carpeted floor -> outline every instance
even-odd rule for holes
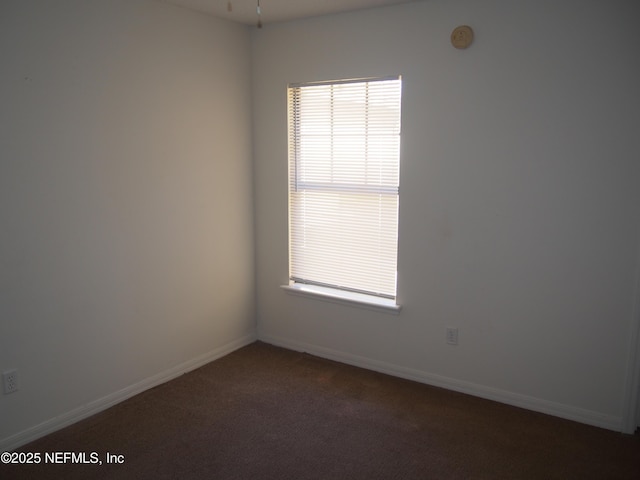
[[[0,479],[238,479],[277,480],[472,479],[636,480],[640,478],[640,440],[635,436],[624,435],[372,372],[257,342],[170,382],[136,396],[108,410],[21,448],[20,452],[41,453],[42,463],[35,465],[0,465]],[[46,452],[84,452],[89,462],[93,451],[103,464],[45,463]],[[108,451],[123,463],[105,463]]]

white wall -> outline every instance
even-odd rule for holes
[[[250,94],[250,37],[246,28],[158,2],[142,0],[2,0],[0,12],[0,370],[19,369],[20,392],[0,396],[0,443],[7,447],[27,440],[108,403],[246,342],[255,337]]]
[[[258,311],[259,336],[267,341],[609,428],[622,429],[632,332],[637,325],[633,310],[640,238],[640,96],[640,35],[635,24],[640,8],[636,1],[590,1],[432,0],[413,4],[267,26],[253,33],[253,78]],[[403,312],[396,316],[288,295],[279,286],[287,283],[287,182],[286,83],[386,75],[403,75],[403,130],[401,166],[398,293]],[[477,38],[469,50],[456,50],[449,44],[450,31],[459,24],[472,25]],[[451,347],[445,343],[445,325],[460,328],[460,345]]]

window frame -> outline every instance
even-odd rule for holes
[[[322,300],[360,306],[388,312],[397,313],[401,308],[397,301],[397,285],[399,210],[400,137],[402,76],[391,76],[289,84],[287,88],[289,180],[288,185],[289,196],[288,209],[288,238],[289,284],[281,286],[288,292],[297,295],[309,296]],[[302,191],[334,192],[340,194],[370,194],[394,198],[396,212],[392,218],[395,224],[394,241],[394,284],[393,295],[331,284],[316,280],[301,278],[293,273],[293,252],[292,227],[293,204],[292,195]],[[305,180],[302,175],[300,166],[301,120],[299,116],[300,105],[296,105],[296,100],[300,100],[300,90],[306,87],[331,87],[331,110],[333,107],[333,87],[345,84],[365,84],[366,98],[365,107],[366,112],[364,123],[354,123],[355,128],[363,127],[366,133],[360,135],[368,147],[369,139],[376,136],[369,133],[369,115],[370,103],[368,95],[369,83],[394,81],[398,83],[393,87],[398,89],[397,96],[397,117],[394,116],[397,126],[396,138],[392,144],[397,141],[394,164],[393,184],[385,185],[382,180],[377,184],[338,182],[321,182]],[[335,138],[334,131],[333,109],[328,126],[331,132],[328,136],[332,145]],[[364,155],[367,166],[369,161],[367,146]],[[333,166],[333,149],[328,163]],[[387,179],[383,174],[379,174],[381,178]]]

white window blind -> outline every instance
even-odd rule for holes
[[[289,118],[289,232],[290,282],[324,286],[394,299],[396,293],[401,87],[401,78],[388,78],[291,85],[288,90]]]

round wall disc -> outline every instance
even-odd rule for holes
[[[454,47],[460,49],[464,49],[468,47],[472,43],[473,39],[473,31],[470,27],[466,25],[462,25],[455,28],[451,34],[451,42]]]

